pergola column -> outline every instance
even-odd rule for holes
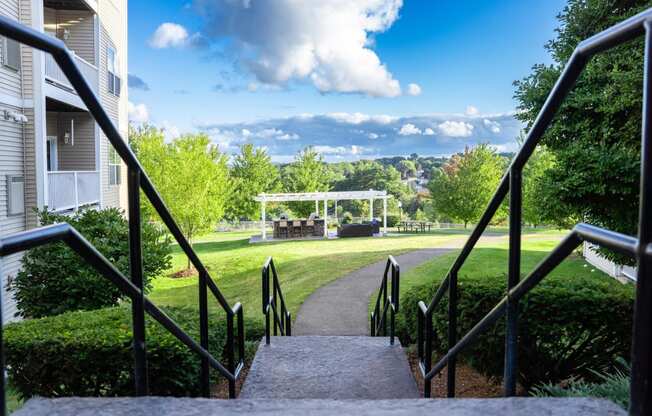
[[[370,204],[369,211],[369,220],[370,222],[373,221],[373,204],[374,200],[372,197],[369,201],[369,206]]]
[[[319,215],[319,202],[316,198],[315,203],[315,213],[318,217]]]
[[[327,201],[328,200],[324,199],[324,237],[327,238],[328,236],[328,228],[327,209]]]
[[[266,201],[264,200],[262,201],[261,202],[261,215],[262,239],[266,241],[266,220],[265,222],[266,216]]]
[[[383,198],[383,234],[387,234],[387,197]]]

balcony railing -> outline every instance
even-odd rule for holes
[[[84,206],[94,205],[100,203],[100,176],[98,171],[50,171],[48,174],[48,209],[51,211],[61,211],[76,210]]]
[[[54,59],[51,54],[45,54],[45,76],[48,81],[57,86],[72,93],[76,94],[72,86],[67,78]],[[77,55],[75,55],[75,59],[82,74],[86,79],[95,93],[98,93],[98,68],[94,65],[85,60]]]

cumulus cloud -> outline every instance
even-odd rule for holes
[[[500,133],[501,129],[500,123],[496,121],[493,121],[488,119],[484,119],[483,122],[484,126],[489,129],[492,133],[496,134]]]
[[[372,132],[367,134],[368,138],[374,140],[374,139],[378,139],[379,137],[379,135],[375,133]]]
[[[468,116],[475,116],[479,114],[479,112],[478,108],[472,105],[468,105],[470,106],[467,106],[465,113]]]
[[[446,121],[438,125],[438,128],[442,135],[452,137],[468,137],[472,135],[474,128],[474,126],[469,123],[462,121]]]
[[[135,104],[130,101],[128,103],[128,117],[129,121],[136,123],[145,123],[149,121],[149,112],[145,104]]]
[[[147,83],[141,78],[133,74],[128,74],[128,87],[131,89],[146,91],[149,91],[150,89]]]
[[[422,133],[421,129],[417,128],[414,124],[408,123],[402,126],[399,131],[398,134],[403,136],[412,135],[419,135]]]
[[[149,40],[149,45],[153,48],[157,49],[191,47],[196,47],[204,45],[206,41],[200,33],[189,34],[188,30],[183,26],[176,23],[167,22],[161,24],[156,30]]]
[[[409,83],[407,89],[407,94],[413,96],[417,96],[421,94],[422,90],[420,86],[418,84],[414,83]]]
[[[362,123],[371,122],[379,124],[387,124],[391,123],[398,118],[387,115],[371,115],[365,114],[358,112],[353,113],[339,112],[326,114],[326,116],[338,122],[350,124],[357,125]]]
[[[435,135],[435,131],[431,128],[425,128],[423,132],[424,135],[431,136]]]
[[[402,94],[400,85],[372,48],[374,34],[384,32],[398,19],[403,0],[333,0],[311,1],[279,0],[273,1],[195,0],[195,4],[206,19],[205,34],[215,41],[231,40],[236,47],[239,60],[263,83],[281,85],[293,80],[310,80],[320,92],[360,93],[377,97],[394,97]]]
[[[322,145],[318,145],[313,147],[316,152],[327,155],[359,155],[368,152],[369,149],[362,146],[355,145],[349,146],[334,146]]]

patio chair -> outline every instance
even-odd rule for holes
[[[288,238],[289,236],[289,230],[287,221],[281,221],[279,222],[278,231],[278,237],[281,238]]]
[[[307,236],[314,236],[315,234],[315,224],[313,220],[308,220],[307,222],[306,220],[305,232]]]
[[[292,222],[291,232],[291,236],[294,237],[302,237],[302,228],[301,221],[296,220]]]

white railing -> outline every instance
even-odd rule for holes
[[[45,54],[45,75],[47,80],[56,85],[70,92],[74,93],[74,89],[63,72],[50,54]],[[76,55],[75,59],[82,73],[91,86],[92,90],[97,93],[98,83],[98,68],[94,65],[88,62],[82,58]]]
[[[100,176],[98,171],[50,171],[48,174],[48,209],[51,211],[59,211],[76,210],[84,206],[99,204],[100,200]]]

